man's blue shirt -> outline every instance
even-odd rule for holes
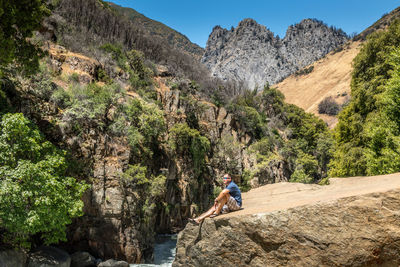
[[[242,203],[241,192],[238,186],[232,181],[226,186],[226,189],[228,189],[230,194],[236,201],[241,208]]]

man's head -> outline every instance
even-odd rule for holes
[[[230,175],[229,174],[225,174],[223,177],[223,182],[226,186],[227,185],[231,182],[232,179]]]

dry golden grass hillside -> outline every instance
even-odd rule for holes
[[[318,104],[327,97],[332,96],[337,103],[341,104],[347,100],[350,96],[350,87],[352,68],[352,61],[358,53],[360,49],[361,42],[350,42],[344,46],[342,51],[337,52],[333,52],[303,69],[313,69],[309,74],[294,74],[274,86],[284,94],[287,102],[298,106],[302,108],[307,112],[313,113],[321,118],[332,128],[336,125],[337,121],[336,117],[322,114],[318,114]]]

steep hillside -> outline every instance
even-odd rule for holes
[[[124,16],[121,16],[106,3],[102,1],[94,0],[83,1],[75,0],[60,0],[49,18],[44,21],[41,32],[45,37],[62,45],[72,51],[86,54],[99,60],[104,60],[101,56],[100,46],[110,43],[119,46],[124,50],[129,50],[133,49],[141,51],[146,59],[155,63],[165,65],[170,73],[179,76],[198,81],[204,81],[204,77],[209,77],[208,72],[206,68],[190,55],[172,47],[161,36],[153,36],[138,23],[134,23]]]
[[[400,6],[384,16],[361,33],[353,38],[353,40],[327,55],[321,59],[307,66],[275,85],[285,96],[285,100],[289,103],[295,104],[303,109],[316,115],[321,118],[332,128],[336,125],[338,121],[337,117],[318,113],[318,106],[321,101],[328,97],[332,97],[339,104],[349,101],[351,94],[350,82],[351,82],[353,69],[352,62],[359,52],[362,45],[370,34],[381,30],[385,30],[393,21],[400,18]]]
[[[116,10],[118,15],[121,15],[126,17],[136,25],[140,25],[152,36],[158,36],[164,39],[173,47],[187,52],[199,59],[200,59],[204,52],[204,49],[197,45],[191,42],[187,37],[165,25],[157,21],[153,20],[134,10],[134,9],[122,7],[118,5],[111,2],[107,3],[115,10]]]
[[[331,96],[341,105],[350,98],[351,91],[350,87],[352,67],[352,61],[359,52],[361,43],[359,42],[350,42],[342,47],[344,48],[338,52],[331,52],[323,58],[306,67],[302,70],[290,76],[274,86],[285,95],[285,101],[289,103],[294,104],[302,108],[307,112],[313,113],[321,118],[332,128],[337,124],[337,117],[318,113],[318,104],[324,99]]]
[[[347,41],[347,37],[343,31],[327,26],[319,20],[306,19],[295,25],[289,27],[284,39],[278,38],[264,26],[251,19],[245,19],[239,23],[238,27],[229,30],[216,26],[210,34],[202,61],[209,69],[214,76],[227,80],[235,80],[243,83],[252,89],[256,86],[261,89],[266,82],[273,84],[281,80],[303,67],[322,57]]]
[[[196,82],[197,91],[209,98],[214,97],[221,99],[225,102],[234,95],[242,91],[242,87],[238,86],[235,82],[225,81],[211,77],[208,69],[195,57],[185,51],[171,46],[164,37],[151,34],[148,29],[124,16],[122,16],[106,2],[99,0],[89,0],[85,1],[75,0],[59,0],[50,17],[43,22],[40,32],[45,40],[50,40],[59,44],[74,52],[82,53],[98,60],[106,72],[110,76],[115,64],[109,61],[109,56],[105,58],[101,47],[112,45],[116,50],[129,51],[133,49],[139,51],[145,59],[145,64],[154,69],[154,64],[163,65],[164,75],[168,75],[183,79],[187,79]]]

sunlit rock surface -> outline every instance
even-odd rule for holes
[[[331,185],[324,186],[282,183],[264,186],[243,194],[244,209],[240,211],[212,219],[206,219],[201,227],[190,224],[178,236],[177,255],[173,266],[345,266],[398,266],[400,262],[400,173],[384,176],[331,179]]]

